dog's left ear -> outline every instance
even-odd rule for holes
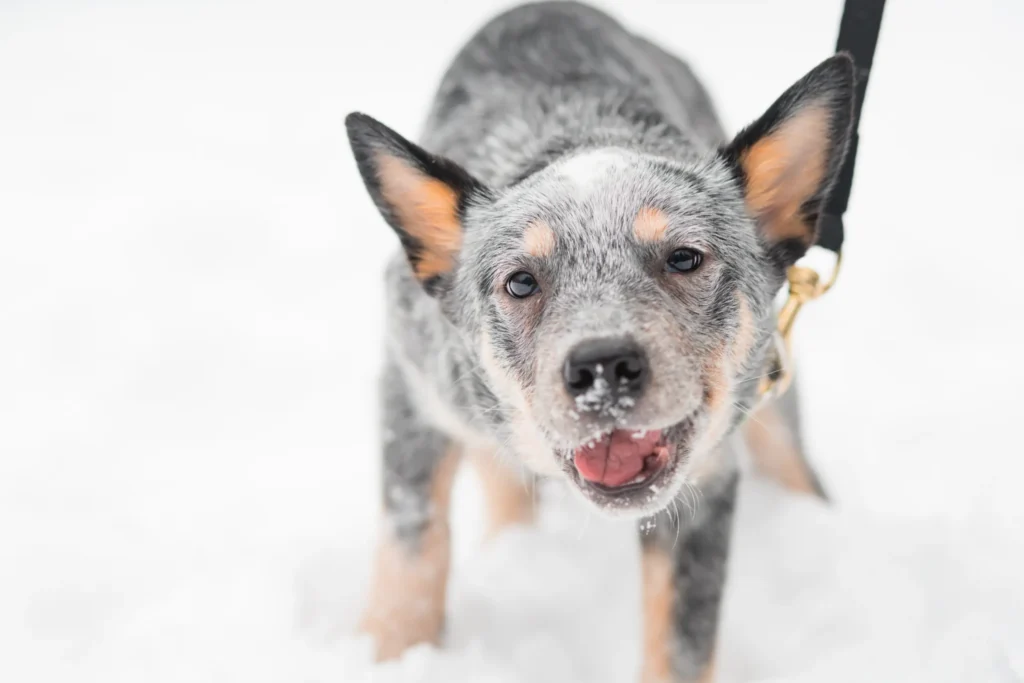
[[[462,217],[469,202],[489,197],[489,190],[453,161],[429,153],[371,117],[353,112],[345,119],[348,136],[358,167],[368,191],[384,218],[399,236],[414,274],[429,293],[436,293],[439,284],[453,271],[462,243],[463,234]]]
[[[773,261],[782,268],[790,265],[804,254],[817,238],[819,214],[843,163],[849,139],[853,114],[854,86],[854,69],[852,60],[846,54],[838,54],[822,63],[789,88],[760,119],[739,133],[722,152],[743,184],[747,208],[756,221],[762,238]]]

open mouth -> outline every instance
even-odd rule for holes
[[[570,477],[587,497],[603,507],[633,508],[648,505],[658,497],[661,482],[671,479],[684,458],[692,422],[690,418],[668,428],[655,430],[617,429],[604,433],[566,453],[565,468]]]
[[[608,495],[614,495],[637,490],[647,486],[661,474],[669,463],[672,448],[662,442],[662,430],[640,431],[617,429],[573,450],[573,464],[584,483]]]

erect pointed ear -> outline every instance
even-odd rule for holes
[[[783,268],[790,265],[803,255],[817,237],[819,215],[841,168],[846,151],[852,123],[854,91],[854,70],[852,61],[846,54],[838,54],[822,63],[789,88],[760,119],[739,133],[722,152],[743,183],[747,208],[757,222],[760,233],[772,259]]]
[[[399,236],[415,275],[429,292],[434,292],[444,277],[452,272],[462,243],[462,219],[466,206],[475,198],[481,199],[488,196],[488,190],[454,162],[429,153],[371,117],[353,112],[345,119],[348,136],[358,167],[368,191],[384,218]]]

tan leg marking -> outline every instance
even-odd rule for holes
[[[491,538],[507,526],[515,524],[531,524],[535,514],[532,484],[524,479],[523,475],[499,460],[496,454],[487,450],[473,450],[470,454],[483,488],[488,515],[488,526],[486,537]]]
[[[713,683],[716,679],[716,659],[713,652],[711,658],[700,677],[697,679],[696,683]]]
[[[745,426],[745,436],[755,468],[762,475],[775,481],[788,490],[817,496],[818,494],[804,459],[796,444],[794,436],[778,411],[777,405],[767,404],[749,419]]]
[[[438,643],[443,625],[450,553],[450,530],[448,517],[452,483],[459,459],[457,451],[453,450],[438,463],[432,484],[430,518],[426,528],[416,544],[394,538],[389,529],[378,545],[375,569],[368,607],[360,624],[360,630],[373,636],[376,642],[378,662],[397,658],[409,647],[422,643]]]
[[[672,673],[673,608],[676,597],[673,575],[672,560],[668,553],[657,548],[645,548],[642,557],[644,627],[644,639],[642,683],[676,683]],[[713,655],[704,671],[697,680],[678,683],[712,683],[715,679],[715,660]]]
[[[673,609],[675,597],[672,562],[668,554],[656,548],[645,548],[642,557],[644,632],[644,642],[642,672],[642,683],[671,683],[671,648]]]

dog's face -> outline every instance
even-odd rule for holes
[[[787,267],[814,242],[818,215],[845,153],[852,108],[852,64],[843,56],[825,62],[786,92],[763,117],[722,150],[703,159],[684,162],[613,148],[579,150],[501,191],[484,187],[452,162],[432,156],[371,119],[358,115],[348,118],[350,137],[371,196],[403,241],[414,273],[441,304],[476,354],[487,383],[500,402],[498,414],[510,448],[536,469],[562,472],[588,500],[611,513],[645,515],[666,507],[753,402],[773,324],[771,305]]]
[[[688,165],[618,150],[599,149],[575,153],[532,176],[470,214],[455,290],[461,300],[474,300],[478,327],[474,335],[483,369],[509,411],[514,443],[536,467],[555,466],[590,500],[611,512],[663,508],[731,427],[736,403],[756,389],[760,352],[768,338],[773,275],[760,247],[735,178],[723,160],[711,159]]]

